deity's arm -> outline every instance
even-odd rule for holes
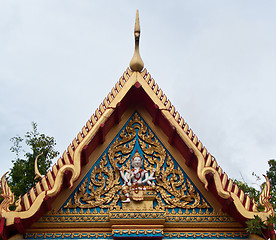
[[[146,182],[148,185],[156,185],[150,181],[152,180],[156,180],[155,179],[154,175],[156,170],[155,167],[150,175],[149,175],[147,171],[145,173],[145,179],[141,182],[144,183]]]
[[[128,183],[129,181],[129,172],[127,171],[124,173],[120,168],[120,174],[124,182],[124,183]]]
[[[130,176],[129,171],[126,171],[125,176],[125,182],[130,182]]]
[[[152,172],[149,177],[149,180],[153,180],[157,178],[154,177],[154,175],[156,171],[156,170],[157,169],[153,168]]]
[[[125,174],[125,180],[126,178],[125,184],[129,186],[131,186],[131,172],[130,174],[128,170]]]
[[[148,181],[148,178],[149,176],[147,171],[144,171],[144,173],[145,179],[141,182],[144,183]]]
[[[129,173],[129,179],[131,179],[134,175],[133,169],[131,169]]]

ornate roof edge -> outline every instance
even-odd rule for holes
[[[52,168],[30,191],[23,196],[21,202],[18,203],[16,211],[7,211],[0,209],[1,216],[6,219],[6,226],[14,224],[16,218],[25,219],[32,217],[39,211],[43,204],[47,204],[47,200],[57,196],[61,189],[64,182],[71,188],[81,173],[81,152],[96,134],[101,127],[101,125],[113,112],[116,108],[116,104],[120,101],[134,84],[138,81],[162,113],[175,129],[177,133],[194,153],[198,161],[196,172],[199,178],[208,191],[208,182],[206,177],[209,173],[213,176],[216,189],[219,196],[224,199],[230,199],[234,204],[236,208],[243,217],[247,219],[252,219],[256,215],[265,220],[270,215],[274,214],[273,208],[264,210],[266,212],[258,212],[256,203],[243,193],[222,170],[218,165],[214,157],[210,154],[177,111],[170,101],[153,79],[146,69],[141,72],[133,72],[128,68],[97,109],[63,154]]]
[[[123,74],[107,96],[96,110],[95,112],[83,127],[76,137],[53,166],[39,182],[16,203],[16,211],[7,211],[4,209],[0,209],[0,215],[6,219],[6,226],[14,224],[16,218],[26,219],[32,217],[41,207],[43,203],[47,204],[47,200],[52,197],[54,197],[58,194],[62,187],[63,182],[67,180],[67,184],[70,188],[73,187],[73,183],[77,180],[81,172],[81,151],[87,143],[96,133],[100,127],[104,116],[107,117],[116,109],[116,104],[112,104],[117,95],[119,95],[121,90],[127,82],[134,72],[128,68]]]
[[[264,203],[265,211],[260,213],[257,209],[257,205],[254,200],[245,194],[233,181],[222,169],[218,164],[215,158],[208,152],[206,148],[194,133],[175,108],[145,68],[140,74],[145,81],[162,103],[162,108],[159,107],[162,112],[176,129],[178,134],[193,151],[198,160],[197,170],[197,174],[200,180],[204,185],[206,190],[208,190],[208,182],[206,177],[209,173],[213,176],[217,192],[220,197],[224,199],[231,199],[242,216],[247,219],[253,219],[255,215],[259,216],[262,220],[266,220],[268,216],[275,214],[273,208],[270,203],[266,207]],[[268,189],[270,189],[270,183],[267,177],[266,179],[265,188],[261,195],[262,199],[260,202],[264,202],[268,203],[269,195]]]

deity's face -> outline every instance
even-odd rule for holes
[[[142,161],[140,157],[135,157],[132,161],[132,167],[142,167]]]

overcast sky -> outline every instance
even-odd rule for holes
[[[79,1],[61,0],[55,1],[1,0],[0,5],[0,140],[1,161],[0,175],[9,170],[15,157],[10,151],[11,143],[9,139],[16,135],[24,136],[25,132],[31,130],[31,121],[37,122],[39,131],[55,138],[57,142],[57,150],[62,154],[129,65],[134,49],[134,39],[133,32],[136,9],[139,9],[141,29],[140,52],[146,68],[211,154],[215,157],[222,168],[231,178],[243,179],[251,184],[256,180],[250,175],[253,171],[260,175],[268,170],[267,160],[276,158],[276,107],[275,103],[276,77],[276,1],[114,1]]]

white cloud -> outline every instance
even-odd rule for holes
[[[58,143],[58,150],[62,153],[104,98],[127,67],[133,53],[133,27],[136,7],[140,9],[141,33],[141,54],[146,67],[182,115],[229,176],[237,178],[242,174],[249,181],[254,181],[250,177],[252,170],[260,174],[266,172],[268,159],[275,158],[275,125],[276,111],[274,102],[276,50],[275,44],[276,40],[274,2],[240,1],[177,1],[173,3],[140,1],[139,3],[123,1],[118,2],[74,1],[2,1],[0,9],[0,122],[2,175],[11,165],[12,156],[9,151],[10,146],[9,139],[17,134],[23,135],[31,127],[30,122],[36,121],[41,132],[54,136]]]

